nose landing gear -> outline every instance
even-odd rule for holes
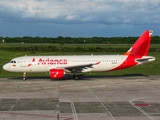
[[[25,81],[26,79],[26,73],[24,71],[22,80]]]

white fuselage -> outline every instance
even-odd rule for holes
[[[79,67],[87,65],[92,64],[92,67],[87,67],[83,68],[81,72],[100,71],[109,71],[119,66],[123,63],[124,66],[127,65],[127,62],[124,63],[125,59],[126,61],[127,56],[121,55],[89,55],[91,56],[86,55],[82,56],[28,56],[18,57],[11,60],[11,62],[4,65],[3,68],[8,71],[15,72],[47,72],[51,69],[55,68],[59,69],[58,68],[64,69],[62,68],[69,68],[73,66],[75,66]]]

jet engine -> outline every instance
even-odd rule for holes
[[[52,69],[49,71],[50,75],[51,80],[52,79],[56,79],[63,78],[65,74],[65,73],[64,69]]]

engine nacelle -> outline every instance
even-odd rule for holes
[[[50,75],[51,80],[52,79],[56,79],[63,78],[65,74],[65,73],[64,69],[52,69],[49,71]]]

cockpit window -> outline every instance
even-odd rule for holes
[[[16,61],[10,61],[10,63],[16,63]]]

